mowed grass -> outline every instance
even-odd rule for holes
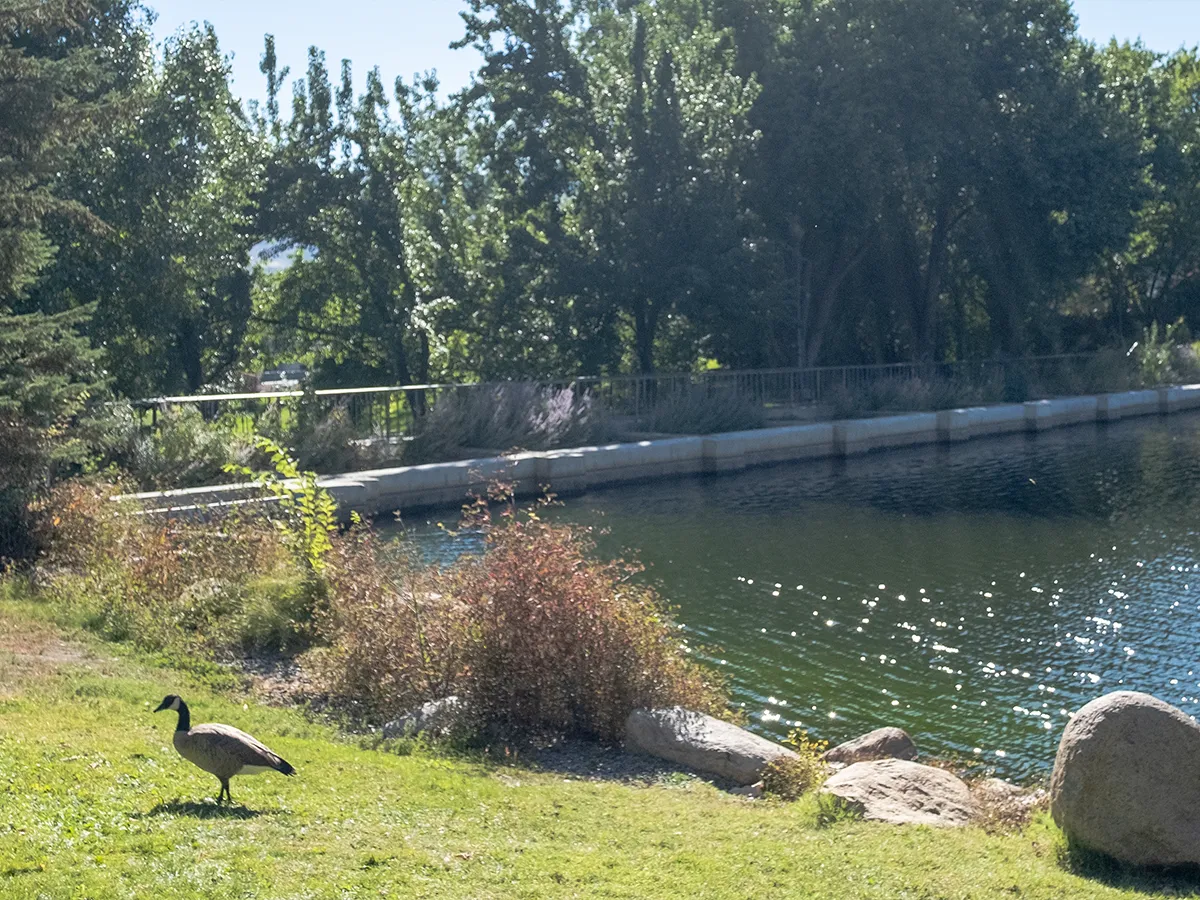
[[[0,898],[339,898],[354,897],[510,898],[534,897],[1099,898],[1154,894],[1195,895],[1195,882],[1185,877],[1107,870],[1077,872],[1055,827],[1043,818],[1019,834],[990,835],[979,829],[939,830],[839,821],[822,827],[817,803],[748,802],[689,778],[648,787],[582,782],[522,768],[365,747],[290,710],[265,708],[169,668],[153,666],[109,644],[62,640],[51,627],[36,623],[30,607],[0,601]],[[298,767],[295,779],[271,774],[233,779],[234,808],[213,806],[218,781],[180,759],[170,745],[174,714],[150,712],[164,694],[178,691],[191,703],[194,720],[232,723],[258,736]]]

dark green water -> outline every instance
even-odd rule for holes
[[[795,726],[835,743],[881,725],[901,725],[927,752],[975,757],[1004,776],[1028,780],[1047,774],[1067,715],[1101,693],[1124,688],[1147,691],[1194,714],[1200,711],[1200,566],[1196,565],[1200,516],[1200,417],[1187,415],[976,441],[956,447],[891,451],[848,461],[807,462],[718,477],[674,480],[601,491],[569,499],[560,516],[608,530],[597,538],[603,553],[635,551],[678,612],[694,643],[709,645],[757,730],[779,737]],[[426,526],[411,533],[433,555],[453,554],[462,546]]]

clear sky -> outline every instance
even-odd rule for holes
[[[225,51],[233,55],[234,91],[248,100],[264,96],[263,78],[257,69],[265,33],[275,34],[280,63],[291,67],[293,78],[303,74],[308,45],[315,44],[326,51],[330,72],[336,79],[342,58],[352,59],[358,84],[369,67],[379,66],[387,85],[399,75],[409,80],[414,73],[436,69],[447,91],[465,86],[480,58],[471,48],[454,51],[447,46],[464,33],[458,11],[464,7],[460,0],[344,0],[337,2],[308,0],[146,0],[160,15],[154,29],[160,40],[191,21],[211,21]],[[1121,40],[1141,38],[1150,48],[1164,52],[1200,43],[1200,0],[1074,0],[1080,31],[1085,38],[1102,43],[1114,36]]]

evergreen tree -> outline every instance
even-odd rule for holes
[[[133,10],[124,3],[93,4],[71,0],[0,0],[0,522],[0,557],[24,557],[31,549],[27,530],[28,500],[61,461],[76,458],[79,448],[67,427],[103,385],[96,357],[78,331],[88,311],[16,314],[14,310],[56,254],[45,227],[53,218],[67,218],[101,227],[84,205],[60,198],[53,190],[55,174],[68,163],[71,152],[90,131],[120,112],[113,99],[116,75],[108,66],[121,55],[99,53],[100,40],[114,48],[113,36],[133,34]]]

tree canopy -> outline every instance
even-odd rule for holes
[[[0,2],[0,305],[21,314],[70,312],[121,392],[130,396],[235,386],[241,374],[279,361],[306,361],[323,385],[519,378],[691,369],[959,359],[1090,349],[1134,340],[1146,326],[1197,319],[1199,178],[1195,156],[1200,68],[1194,49],[1163,56],[1139,45],[1093,46],[1079,37],[1068,0],[928,0],[466,0],[460,45],[478,48],[484,62],[468,88],[447,97],[432,74],[388,85],[374,68],[357,91],[349,60],[332,69],[317,45],[298,79],[280,67],[268,34],[261,62],[268,102],[247,109],[230,93],[228,65],[211,26],[188,29],[152,51],[143,10],[130,2]]]

